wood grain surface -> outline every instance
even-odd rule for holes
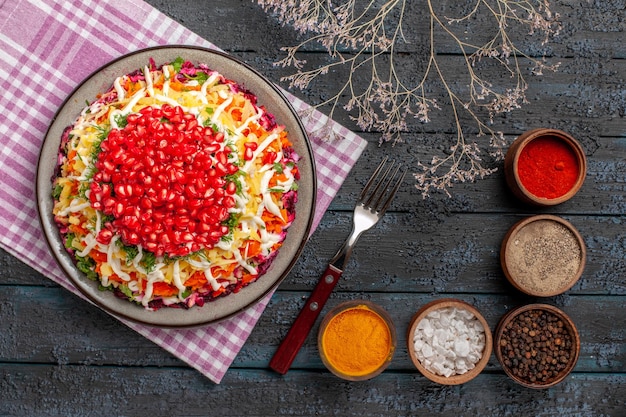
[[[442,119],[426,125],[410,124],[403,143],[379,145],[380,133],[359,132],[369,143],[290,275],[282,284],[221,384],[214,384],[187,365],[101,311],[68,292],[0,250],[0,416],[144,416],[148,415],[293,416],[331,415],[336,416],[626,416],[626,6],[624,1],[557,0],[551,5],[563,22],[563,33],[543,48],[530,41],[521,44],[530,53],[548,53],[549,59],[562,63],[558,71],[538,77],[527,75],[529,104],[494,120],[494,128],[502,130],[510,143],[527,128],[546,127],[564,129],[581,141],[588,159],[588,175],[581,191],[571,201],[545,210],[523,206],[507,191],[501,169],[487,179],[453,186],[450,198],[439,192],[424,200],[409,176],[382,222],[363,235],[322,315],[340,301],[363,298],[381,304],[393,317],[398,335],[398,349],[388,370],[371,381],[355,383],[340,380],[324,368],[316,348],[317,323],[286,376],[269,370],[268,362],[327,264],[350,230],[352,208],[362,186],[384,154],[401,161],[413,172],[417,171],[417,158],[429,158],[453,133],[453,125]],[[571,316],[581,335],[581,356],[572,374],[562,383],[548,390],[530,390],[515,384],[504,374],[493,354],[482,375],[462,386],[441,386],[427,380],[411,365],[406,346],[406,330],[413,313],[430,300],[453,296],[477,306],[493,330],[503,314],[518,305],[542,300],[559,307]],[[565,294],[543,300],[524,296],[507,283],[499,264],[500,243],[509,228],[522,217],[544,212],[564,217],[580,231],[587,248],[587,264],[581,280]],[[251,64],[275,82],[291,71],[272,64],[282,56],[280,47],[296,44],[297,34],[249,0],[148,0],[150,4],[214,44]],[[423,58],[427,27],[416,18],[398,63],[400,71],[409,72]],[[336,77],[324,77],[309,91],[290,91],[311,104],[336,91]],[[454,46],[442,43],[442,62],[454,72],[462,72],[463,61]],[[328,58],[321,48],[305,51],[308,62],[326,62]],[[478,19],[468,27],[468,36],[480,36],[486,21]],[[358,133],[358,128],[346,114],[337,112],[336,120]],[[502,162],[486,161],[488,167],[501,168]],[[437,3],[443,8],[454,0]]]

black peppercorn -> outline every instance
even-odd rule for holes
[[[504,363],[511,373],[529,383],[534,384],[546,385],[555,380],[568,365],[575,355],[572,349],[574,345],[572,335],[567,327],[560,318],[551,312],[531,309],[523,312],[512,319],[502,330],[502,337],[498,346],[502,357],[507,359]]]

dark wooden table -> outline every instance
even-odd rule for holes
[[[268,370],[268,361],[327,263],[349,231],[353,204],[364,181],[385,153],[417,171],[416,156],[433,154],[441,125],[416,126],[404,136],[404,144],[378,146],[379,133],[361,133],[370,142],[288,278],[284,281],[221,384],[216,385],[174,357],[99,310],[78,299],[6,253],[0,251],[0,415],[22,416],[39,415],[210,415],[233,416],[311,415],[364,416],[408,415],[439,416],[626,416],[626,10],[623,1],[557,0],[553,5],[564,24],[562,34],[550,44],[551,59],[561,61],[560,71],[529,78],[528,104],[494,121],[510,141],[526,129],[549,126],[566,130],[581,141],[588,158],[588,177],[577,197],[552,209],[539,210],[523,206],[506,190],[502,170],[485,179],[452,187],[451,198],[439,193],[423,200],[409,177],[382,223],[362,237],[342,279],[324,311],[343,300],[366,298],[382,305],[394,318],[400,340],[391,367],[375,379],[359,383],[343,382],[328,372],[320,361],[314,336],[310,337],[285,377]],[[543,300],[561,308],[575,321],[581,335],[581,355],[575,370],[564,382],[549,390],[530,390],[515,384],[506,376],[493,355],[484,373],[463,386],[440,386],[428,381],[410,364],[405,334],[411,315],[422,305],[437,298],[454,297],[470,302],[482,311],[493,330],[503,313],[517,305],[538,301],[522,295],[506,282],[499,264],[499,246],[507,230],[520,218],[541,212],[559,215],[573,223],[583,236],[588,249],[585,275],[568,293]],[[295,44],[296,35],[251,1],[149,0],[153,6],[235,56],[240,57],[275,81],[290,71],[272,66],[282,56],[279,47]],[[333,77],[327,77],[311,91],[293,93],[315,104],[335,88]],[[336,120],[353,130],[359,130],[351,120],[341,113]],[[327,59],[322,51],[309,51],[308,59]],[[451,53],[449,63],[463,67],[460,57]],[[419,61],[421,52],[406,52]]]

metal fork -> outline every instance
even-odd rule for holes
[[[284,375],[288,370],[308,335],[325,304],[341,276],[354,247],[361,234],[376,224],[384,214],[398,190],[404,178],[406,171],[401,172],[399,164],[395,168],[393,163],[387,164],[388,157],[385,157],[367,182],[358,199],[354,212],[352,229],[349,236],[336,255],[332,258],[306,303],[269,363],[270,368]]]

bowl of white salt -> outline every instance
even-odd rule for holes
[[[433,301],[423,306],[412,318],[407,335],[408,352],[415,367],[427,378],[434,382],[445,385],[456,385],[465,383],[476,377],[484,368],[488,362],[492,351],[492,334],[487,322],[477,309],[468,303],[457,299],[446,298]]]

